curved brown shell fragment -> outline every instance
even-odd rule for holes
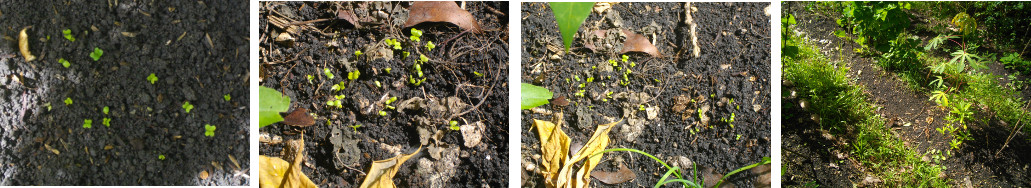
[[[405,28],[426,22],[446,22],[454,24],[463,29],[475,33],[480,33],[482,31],[472,14],[465,10],[460,8],[458,5],[451,1],[416,1],[410,8],[409,17],[405,24]]]
[[[624,43],[622,51],[620,52],[621,54],[629,52],[641,52],[646,53],[654,57],[662,57],[662,56],[658,49],[644,36],[627,30],[623,30],[623,33],[628,37]]]

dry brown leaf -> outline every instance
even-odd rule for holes
[[[304,156],[303,153],[303,134],[298,142],[300,146],[292,147],[295,151],[292,151],[293,157],[293,162],[289,162],[277,157],[260,156],[260,175],[259,182],[261,188],[315,188],[317,187],[301,170],[300,164],[303,160]]]
[[[353,13],[353,10],[338,10],[337,14],[337,18],[339,19],[343,19],[353,24],[356,28],[360,28],[362,27],[358,21],[356,20],[358,20],[357,16]]]
[[[61,154],[60,153],[60,151],[56,149],[52,148],[52,147],[45,143],[44,145],[46,149],[57,155]]]
[[[534,119],[533,126],[537,127],[539,138],[540,136],[542,155],[542,165],[545,173],[544,177],[547,185],[554,187],[556,186],[557,175],[566,162],[569,149],[570,139],[561,129],[552,122]]]
[[[556,184],[558,187],[573,188],[578,188],[589,187],[590,179],[590,173],[597,165],[600,162],[602,155],[591,156],[594,154],[604,150],[607,147],[609,140],[608,134],[613,127],[622,121],[622,120],[599,126],[598,127],[591,137],[580,150],[575,153],[569,161],[563,166],[558,175],[559,177]],[[572,175],[573,165],[583,159],[587,160],[577,172],[575,177]]]
[[[416,1],[410,8],[409,17],[405,24],[405,28],[426,22],[448,22],[454,24],[463,29],[475,33],[480,33],[482,31],[472,14],[458,6],[458,5],[451,1]]]
[[[662,56],[658,49],[644,36],[627,30],[622,30],[627,37],[626,41],[624,42],[622,51],[620,52],[621,54],[629,52],[641,52],[646,53],[654,57],[660,57]]]
[[[374,161],[368,173],[360,187],[363,188],[392,188],[396,187],[392,179],[402,164],[411,157],[418,153],[422,149],[421,145],[415,152],[405,155],[401,155],[397,157],[378,161]]]
[[[26,30],[30,28],[33,26],[27,26],[20,31],[19,36],[19,48],[21,53],[25,59],[26,63],[32,61],[36,59],[36,56],[32,55],[29,49],[29,38],[27,34]]]
[[[621,163],[618,170],[614,172],[603,171],[601,170],[595,171],[591,173],[591,177],[593,177],[606,184],[616,184],[623,183],[636,178],[636,174],[631,170]]]

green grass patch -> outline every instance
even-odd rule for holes
[[[841,64],[832,62],[818,52],[817,47],[800,42],[797,57],[782,57],[784,79],[793,82],[801,98],[807,99],[811,104],[808,109],[822,119],[821,128],[830,130],[834,134],[848,137],[852,158],[859,161],[866,171],[875,175],[882,179],[886,187],[914,186],[927,187],[945,187],[949,180],[937,177],[945,168],[922,161],[917,153],[907,147],[888,130],[882,117],[876,115],[874,106],[868,102],[862,86],[851,83],[847,75],[849,68]],[[797,39],[790,39],[796,41],[804,41]]]

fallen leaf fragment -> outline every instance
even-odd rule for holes
[[[46,149],[57,155],[61,154],[60,153],[60,151],[56,149],[54,149],[48,144],[45,143],[44,145]]]
[[[483,32],[471,13],[463,9],[453,2],[449,1],[416,1],[410,8],[409,17],[405,24],[405,27],[411,27],[424,22],[446,22],[454,24],[463,29],[475,33]]]
[[[402,155],[392,158],[378,161],[374,161],[368,173],[360,187],[363,188],[392,188],[396,187],[392,179],[395,175],[402,164],[420,151],[422,147],[420,146],[415,152],[406,155]]]
[[[260,166],[259,183],[261,188],[313,188],[317,187],[301,170],[300,164],[303,160],[304,156],[303,155],[303,134],[297,143],[300,146],[286,147],[295,150],[290,154],[293,154],[293,162],[287,162],[287,161],[277,157],[268,157],[263,155],[259,157]]]
[[[27,26],[20,31],[19,36],[19,48],[21,53],[27,62],[34,61],[37,57],[33,55],[32,55],[29,49],[29,38],[26,32],[29,28],[33,27],[31,26]]]
[[[602,155],[593,155],[596,153],[603,151],[608,146],[609,140],[608,134],[615,125],[622,122],[621,120],[607,124],[599,125],[589,140],[585,143],[583,147],[572,156],[572,159],[565,164],[558,174],[559,178],[557,182],[557,186],[568,188],[582,188],[589,187],[590,179],[590,173],[597,165],[601,160]],[[573,165],[577,162],[586,158],[586,161],[573,177],[572,175]]]
[[[557,187],[558,174],[566,162],[569,149],[570,139],[561,129],[552,122],[548,121],[534,119],[532,125],[537,128],[541,144],[542,162],[543,172],[548,173],[544,175],[546,184],[552,187]]]
[[[352,24],[357,28],[361,28],[362,27],[358,20],[357,16],[353,13],[353,10],[344,10],[342,9],[337,11],[337,18],[345,20]]]
[[[292,125],[300,127],[305,127],[310,126],[314,124],[314,120],[312,116],[307,113],[307,109],[303,108],[298,108],[286,116],[282,122],[283,123],[288,125]]]
[[[593,12],[597,14],[601,14],[610,9],[614,4],[619,3],[617,2],[598,2],[597,4],[596,2],[593,8]]]
[[[766,165],[761,165],[755,168],[750,169],[751,173],[759,175],[753,185],[757,188],[767,188],[771,187],[771,164],[764,164]]]
[[[603,171],[599,170],[591,173],[591,177],[593,177],[606,184],[616,184],[623,183],[636,178],[636,174],[631,170],[624,165],[620,164],[618,170],[614,172]]]
[[[654,57],[660,57],[662,56],[658,49],[643,35],[638,34],[627,30],[622,30],[627,37],[626,41],[624,42],[622,51],[619,53],[637,52],[641,52],[646,53]]]

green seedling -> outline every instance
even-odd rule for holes
[[[338,100],[331,100],[326,102],[327,106],[335,107],[337,106],[342,106],[341,102]],[[341,107],[337,107],[339,108]]]
[[[335,91],[339,91],[345,89],[346,89],[346,84],[342,81],[337,84],[333,85],[331,88],[331,90]]]
[[[155,83],[158,79],[158,77],[153,73],[151,74],[147,77],[147,79],[152,85],[155,84]]]
[[[472,72],[475,73],[473,74],[477,76],[475,77],[483,77],[484,75],[483,74],[476,71]]]
[[[388,105],[397,100],[397,97],[393,97],[389,98],[389,99],[385,101],[385,105],[386,104]]]
[[[422,31],[415,28],[412,28],[411,30],[411,34],[410,39],[413,41],[418,42],[422,41],[420,39],[423,33]]]
[[[636,63],[634,62],[630,62],[629,66],[631,67],[635,67],[636,65]]]
[[[205,131],[204,135],[208,137],[213,137],[214,135],[214,131],[216,130],[216,126],[208,124],[205,124]]]
[[[109,107],[105,106],[102,110],[103,114],[108,115],[109,113]]]
[[[419,62],[420,61],[422,63],[428,62],[429,59],[424,55],[420,54]]]
[[[391,72],[392,68],[387,67],[389,68],[384,68],[384,71],[388,74],[390,74],[390,70]]]
[[[91,54],[90,52],[90,56],[94,61],[98,61],[101,57],[103,54],[103,50],[100,49],[95,47],[94,51]]]
[[[165,160],[165,156],[164,155],[160,155],[158,156],[159,160]]]
[[[230,101],[231,97],[230,94],[228,94],[224,95],[225,102],[226,100],[227,102]]]
[[[399,41],[398,43],[396,39],[385,39],[385,43],[389,46],[392,46],[394,50],[402,50],[401,44]]]
[[[345,98],[346,96],[342,94],[340,95],[336,95],[333,97],[339,100],[341,100]]]
[[[360,75],[360,71],[358,70],[354,70],[356,71],[349,72],[348,75],[348,79],[350,80],[354,80],[358,79]]]
[[[402,52],[402,59],[406,59],[410,54],[409,52],[405,51],[406,52]]]
[[[377,88],[382,88],[381,83],[377,80],[373,82],[375,83],[373,84],[375,84]]]
[[[363,125],[359,124],[355,124],[357,125],[347,126],[350,127],[356,132],[357,132],[357,128],[359,128]]]
[[[314,76],[312,75],[306,75],[309,82],[309,84],[313,84],[313,82]]]
[[[575,93],[574,94],[575,96],[584,97],[585,95],[585,90],[579,90]]]
[[[592,77],[588,77],[586,80],[588,84],[589,83],[593,82],[594,78],[593,76]]]
[[[357,59],[360,55],[364,54],[359,50],[356,50],[354,53],[354,54],[356,57]]]
[[[62,58],[59,58],[58,62],[62,64],[65,68],[69,68],[70,66],[70,62]]]
[[[385,108],[390,110],[394,110],[397,109],[393,106],[389,105],[385,105]]]
[[[574,80],[578,82],[581,81],[578,75],[574,75]]]
[[[552,92],[546,88],[525,83],[521,83],[521,109],[525,110],[529,109],[549,103],[549,101],[553,96]]]
[[[740,140],[741,136],[742,135],[738,134],[737,133],[736,140]]]
[[[103,118],[102,123],[104,125],[107,127],[110,127],[110,120],[112,119],[108,118]]]
[[[65,101],[64,99],[64,103],[67,105],[69,105],[73,104],[73,100],[69,97],[68,98],[67,97]]]
[[[62,31],[63,34],[66,39],[72,42],[73,42],[77,39],[72,35],[72,31],[70,29],[66,29]],[[49,35],[48,38],[49,40]]]
[[[90,119],[85,119],[84,121],[83,128],[91,128],[92,120]]]
[[[639,105],[639,110],[641,111],[645,111],[646,110],[644,106],[645,105]]]
[[[577,86],[580,88],[583,88],[587,85],[585,83],[581,83]]]
[[[188,113],[195,107],[192,105],[187,101],[185,101],[183,105],[182,104],[182,108],[187,112],[185,113]]]
[[[324,69],[324,73],[327,77],[327,78],[332,79],[336,76],[329,70],[331,69],[325,68]]]
[[[618,67],[618,62],[617,62],[614,60],[609,60],[610,64],[614,67]]]
[[[628,60],[629,56],[625,55],[622,55],[621,58],[622,62],[628,62]]]
[[[458,126],[458,122],[456,121],[450,121],[449,126],[450,129],[456,131],[460,130],[460,126]]]
[[[377,113],[381,116],[385,116],[388,114],[386,112],[381,110],[382,111],[380,111]]]
[[[563,41],[566,53],[569,49],[574,39],[574,35],[575,35],[590,13],[594,5],[594,2],[551,2],[549,4],[559,28]]]
[[[432,41],[428,41],[426,45],[424,46],[426,47],[428,51],[432,51],[436,46],[434,45]]]

